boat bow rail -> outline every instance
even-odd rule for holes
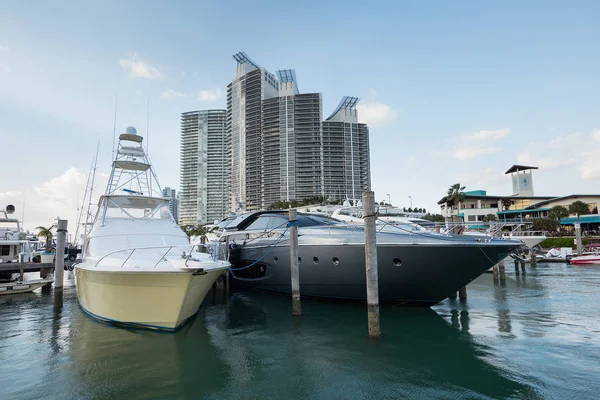
[[[185,261],[185,267],[188,267],[188,261],[202,262],[203,260],[193,256],[195,247],[205,250],[196,252],[196,253],[208,255],[210,261],[214,262],[218,261],[218,243],[213,244],[176,245],[166,246],[141,247],[122,249],[111,252],[101,257],[93,266],[102,268],[101,262],[109,259],[113,262],[115,257],[111,257],[118,254],[123,254],[124,259],[119,268],[123,268],[135,253],[140,254],[148,254],[144,261],[149,265],[156,260],[156,262],[149,268],[156,268],[162,262],[177,259],[172,251],[178,251],[179,258]],[[116,267],[114,264],[109,267]]]

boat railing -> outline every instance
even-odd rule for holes
[[[219,259],[219,248],[218,243],[212,243],[208,244],[196,244],[164,246],[141,247],[122,249],[111,252],[103,256],[93,266],[98,267],[102,261],[115,255],[122,253],[125,260],[121,263],[120,267],[123,268],[135,253],[153,253],[152,255],[161,254],[152,268],[154,268],[158,266],[160,262],[165,261],[167,256],[174,250],[181,251],[180,255],[182,259],[186,260],[185,265],[187,266],[188,261],[193,259],[192,253],[196,247],[198,248],[198,252],[210,255],[211,259],[215,261]],[[158,250],[162,251],[159,253],[155,252]]]

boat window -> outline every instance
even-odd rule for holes
[[[0,246],[0,255],[2,256],[6,256],[10,255],[10,246],[8,245],[4,245]]]
[[[289,219],[283,215],[260,215],[257,219],[244,229],[247,230],[268,230],[280,228],[284,228]]]
[[[171,220],[172,218],[167,201],[153,202],[136,202],[126,203],[122,202],[116,203],[111,199],[104,199],[109,202],[106,211],[105,218],[109,219],[114,218],[128,218],[161,219]]]
[[[297,219],[298,219],[298,227],[306,227],[324,225],[335,225],[340,223],[332,218],[322,216],[306,215],[299,215]]]

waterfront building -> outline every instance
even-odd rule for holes
[[[600,194],[573,194],[565,196],[536,196],[534,192],[532,171],[539,168],[534,166],[514,165],[504,173],[510,175],[513,191],[513,195],[488,195],[486,190],[476,190],[465,192],[464,200],[458,204],[454,204],[448,201],[448,195],[438,201],[443,216],[449,219],[456,217],[462,218],[465,222],[484,221],[485,217],[489,215],[495,216],[497,220],[504,221],[543,217],[547,217],[551,208],[558,205],[566,207],[576,201],[581,201],[587,204],[592,215],[584,218],[589,223],[600,223]],[[563,218],[560,223],[567,224],[573,224],[573,219]]]
[[[183,225],[204,225],[221,219],[228,213],[229,205],[229,178],[226,127],[226,110],[204,110],[182,113],[181,122],[181,183],[179,223]]]
[[[227,87],[227,121],[228,155],[230,178],[230,210],[236,212],[243,210],[253,211],[266,208],[276,201],[300,200],[316,196],[325,196],[333,200],[360,199],[363,190],[370,190],[369,141],[369,131],[367,126],[358,122],[356,107],[359,98],[345,96],[332,115],[324,122],[322,116],[322,97],[320,93],[299,93],[294,69],[278,70],[275,76],[257,65],[245,53],[241,52],[233,56],[237,63],[236,77]]]
[[[331,115],[322,123],[323,135],[323,149],[324,195],[332,200],[358,200],[362,198],[362,191],[371,189],[370,172],[369,132],[366,124],[358,123],[358,117],[356,108],[359,98],[345,96]]]
[[[162,191],[163,198],[167,198],[169,201],[169,209],[175,221],[179,220],[178,219],[179,211],[179,198],[176,190],[169,187],[165,187]]]
[[[279,86],[276,76],[254,63],[245,53],[241,52],[233,56],[237,63],[236,78],[227,86],[227,113],[226,126],[228,145],[228,158],[230,169],[230,207],[231,211],[252,210],[259,210],[262,206],[262,151],[263,147],[262,134],[262,100],[278,96]]]

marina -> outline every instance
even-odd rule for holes
[[[36,293],[0,298],[0,385],[3,397],[18,400],[45,398],[61,399],[198,398],[215,399],[268,398],[464,398],[593,399],[600,390],[600,324],[596,316],[599,301],[600,269],[574,267],[564,264],[540,264],[517,276],[508,270],[505,284],[495,284],[490,274],[484,274],[469,285],[468,301],[446,300],[430,309],[381,306],[382,340],[369,341],[364,333],[366,323],[363,304],[303,299],[301,319],[292,317],[290,297],[254,291],[211,291],[197,316],[175,334],[161,334],[145,330],[117,328],[88,317],[77,304],[73,272],[66,272],[63,309],[53,307],[53,293]]]

